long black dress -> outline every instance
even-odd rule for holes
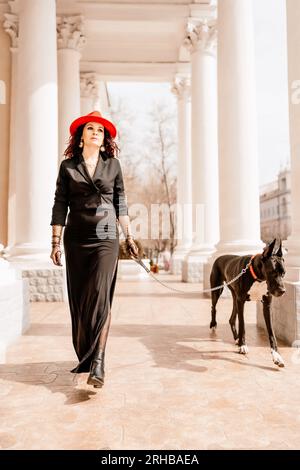
[[[93,177],[89,174],[82,155],[78,155],[61,162],[56,184],[56,189],[52,214],[51,225],[60,225],[65,226],[63,239],[66,264],[67,284],[69,305],[72,323],[72,335],[74,348],[78,357],[79,363],[72,373],[88,372],[98,344],[101,332],[111,308],[115,287],[118,263],[119,243],[119,234],[117,220],[119,216],[128,214],[121,167],[118,159],[101,155]]]

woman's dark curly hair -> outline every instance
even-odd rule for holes
[[[85,124],[84,125],[79,126],[74,135],[69,137],[69,144],[64,153],[66,158],[70,158],[81,155],[83,149],[79,147]],[[104,127],[104,140],[102,145],[104,145],[105,149],[103,152],[100,149],[100,153],[106,155],[106,157],[111,158],[118,157],[119,149],[116,143],[111,136],[108,130]]]

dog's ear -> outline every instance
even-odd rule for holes
[[[282,247],[282,242],[280,238],[280,242],[279,247],[276,253],[276,256],[281,257],[283,256]]]
[[[273,252],[274,247],[276,242],[276,238],[268,245],[267,245],[263,251],[262,256],[262,258],[267,258],[271,256]]]

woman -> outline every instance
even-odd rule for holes
[[[65,226],[63,240],[65,256],[69,305],[71,315],[73,344],[80,363],[71,372],[90,372],[87,383],[100,388],[104,383],[104,359],[106,343],[110,325],[112,303],[116,281],[119,247],[118,221],[126,238],[127,249],[133,257],[138,255],[138,250],[132,238],[120,161],[116,157],[118,148],[115,142],[116,128],[111,122],[103,118],[99,112],[96,111],[78,118],[70,126],[70,143],[64,154],[66,158],[61,163],[57,180],[51,223],[52,227],[52,251],[50,256],[55,265],[61,265],[60,259],[61,249],[60,245],[63,226]],[[65,224],[68,208],[69,213]]]

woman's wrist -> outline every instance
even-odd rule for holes
[[[60,237],[56,236],[55,236],[53,237],[52,238],[51,244],[53,248],[54,247],[59,246],[60,248]]]
[[[53,226],[52,236],[51,240],[51,244],[52,250],[57,250],[61,251],[61,240],[62,236],[61,227],[59,226]]]
[[[126,240],[132,239],[133,241],[133,237],[130,230],[129,229],[128,224],[125,229],[125,236]]]

